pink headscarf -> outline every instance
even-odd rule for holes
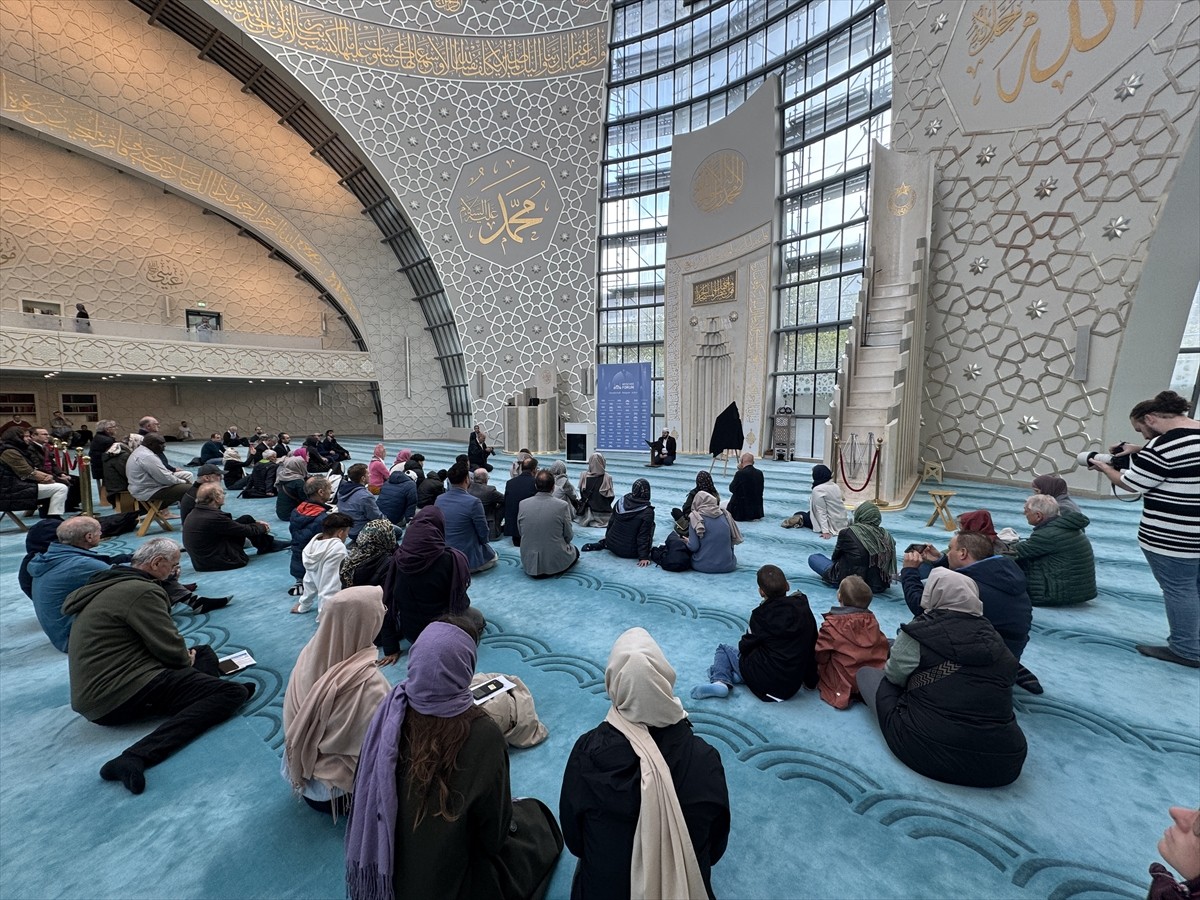
[[[393,465],[402,465],[410,459],[412,455],[412,451],[409,449],[401,449],[396,456]]]
[[[386,449],[383,443],[376,443],[374,450],[374,457],[381,460],[383,459],[386,453]]]
[[[307,448],[302,446],[293,451],[293,456],[299,457],[303,459],[307,462],[308,458],[308,453]]]

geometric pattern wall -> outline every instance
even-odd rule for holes
[[[1108,417],[1115,434],[1105,434],[1109,397],[1148,244],[1197,121],[1200,3],[1171,1],[1080,4],[1083,14],[1073,23],[1066,2],[1007,4],[890,1],[894,59],[893,148],[931,156],[936,170],[924,405],[924,453],[955,473],[1025,482],[1035,473],[1060,472],[1081,487],[1096,487],[1096,475],[1077,471],[1072,458],[1078,452],[1128,435],[1123,413]],[[1178,336],[1163,335],[1163,356],[1173,360]],[[1187,298],[1157,297],[1146,302],[1185,303]],[[1088,354],[1086,373],[1075,368],[1080,352]],[[1162,383],[1144,392],[1148,397],[1167,384],[1169,365]]]
[[[505,398],[528,384],[539,369],[552,366],[559,374],[561,409],[573,419],[590,417],[591,401],[581,394],[580,367],[593,362],[598,169],[607,40],[607,0],[573,0],[569,2],[442,0],[299,3],[287,0],[208,0],[209,5],[273,56],[330,112],[385,178],[425,242],[453,305],[475,401],[475,418],[497,437]],[[524,165],[537,173],[536,182],[507,181],[521,192],[508,196],[508,217],[481,187]]]

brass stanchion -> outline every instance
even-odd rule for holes
[[[876,507],[882,510],[888,508],[889,503],[882,500],[880,496],[881,482],[883,470],[882,459],[882,452],[883,438],[876,438],[876,470],[875,477],[876,481],[875,496],[873,502]]]
[[[90,470],[90,459],[82,447],[75,448],[77,464],[79,471],[80,504],[82,513],[89,516],[94,516],[94,510],[92,494],[92,482]]]
[[[833,435],[834,439],[833,455],[831,461],[832,479],[835,486],[838,481],[838,474],[840,458],[840,434],[836,433]]]

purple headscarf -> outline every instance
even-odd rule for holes
[[[304,459],[307,463],[308,457],[308,451],[306,447],[302,446],[293,451],[292,455]]]
[[[396,779],[401,730],[408,705],[422,714],[446,718],[460,715],[472,707],[470,684],[476,664],[476,646],[472,637],[456,625],[436,621],[427,626],[410,650],[406,680],[397,685],[378,708],[364,738],[354,786],[354,800],[347,827],[345,847],[347,896],[352,900],[393,900],[394,841],[400,786]]]
[[[462,614],[470,604],[466,594],[471,582],[467,559],[461,551],[447,545],[445,539],[445,519],[442,510],[435,506],[428,506],[419,510],[406,530],[397,555],[397,564],[400,571],[407,575],[415,575],[425,572],[449,550],[454,558],[453,572],[450,585],[449,610],[451,614]],[[385,587],[386,596],[392,596],[390,584]]]

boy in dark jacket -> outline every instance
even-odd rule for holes
[[[743,683],[762,701],[784,701],[793,696],[802,685],[812,689],[819,683],[815,652],[817,627],[806,596],[800,592],[788,595],[790,586],[780,567],[768,565],[758,569],[757,578],[762,603],[751,613],[750,629],[741,639],[737,648],[724,644],[718,646],[709,673],[710,683],[692,688],[691,696],[697,699],[727,696],[732,685]]]

